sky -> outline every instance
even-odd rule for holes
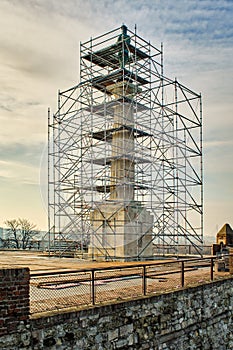
[[[124,23],[133,31],[136,25],[138,34],[158,48],[163,42],[164,52],[164,74],[172,79],[177,79],[192,90],[202,94],[203,111],[204,163],[204,235],[213,235],[227,222],[233,227],[233,21],[233,0],[79,0],[0,0],[0,83],[0,226],[4,226],[4,221],[20,217],[26,218],[37,225],[38,229],[47,230],[46,190],[43,182],[46,177],[47,167],[45,160],[47,141],[47,111],[49,106],[55,114],[57,105],[57,91],[71,87],[79,82],[79,43],[119,27]]]

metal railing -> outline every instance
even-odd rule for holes
[[[226,255],[221,258],[217,257],[199,258],[179,260],[159,261],[125,264],[106,267],[97,267],[78,270],[71,270],[58,272],[38,273],[31,273],[30,284],[30,310],[31,314],[68,308],[86,307],[91,305],[114,302],[129,299],[141,297],[148,295],[159,294],[210,282],[222,278],[229,277],[229,260],[231,255]],[[224,269],[219,266],[224,264]],[[218,261],[218,267],[217,266],[215,262]]]

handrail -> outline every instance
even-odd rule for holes
[[[31,286],[36,296],[34,304],[34,308],[38,310],[38,293],[42,293],[40,307],[52,310],[54,309],[54,302],[49,305],[50,299],[58,300],[61,288],[70,288],[77,287],[77,294],[74,289],[71,294],[67,293],[63,290],[61,296],[62,301],[61,308],[69,307],[69,295],[77,295],[77,302],[77,306],[87,307],[99,303],[101,298],[106,302],[114,302],[114,300],[129,299],[133,297],[146,296],[156,293],[161,293],[188,286],[191,281],[190,278],[194,278],[194,283],[197,283],[198,277],[198,268],[205,268],[211,270],[205,270],[204,279],[199,281],[202,284],[214,281],[215,274],[214,266],[214,262],[219,260],[219,256],[212,256],[196,258],[146,262],[145,261],[138,263],[130,262],[123,264],[109,266],[91,267],[61,271],[52,272],[32,273],[30,274],[32,281]],[[106,298],[105,292],[107,293],[108,289],[98,289],[98,282],[105,284],[113,283],[111,287],[113,292]],[[136,280],[136,284],[132,284],[133,288],[124,284],[124,279],[129,277]],[[87,290],[83,289],[82,283],[88,285],[88,290],[89,302],[85,297]],[[168,285],[160,289],[158,282],[163,282],[163,279]],[[47,291],[44,298],[43,292],[43,288],[50,288],[49,296]],[[233,254],[223,254],[222,257],[227,258],[233,255]],[[119,282],[123,284],[121,288],[114,284]],[[106,271],[115,271],[113,274],[107,274]],[[67,295],[66,301],[64,304],[64,295]],[[42,303],[46,297],[47,303]],[[50,289],[54,284],[55,290]],[[32,314],[39,311],[32,310]],[[95,274],[100,271],[104,274]],[[73,298],[70,303],[74,305]],[[129,270],[135,269],[130,274]],[[122,295],[122,292],[126,286],[126,289]],[[70,276],[77,273],[77,276]],[[80,296],[83,301],[80,303]],[[172,265],[176,265],[175,270]],[[155,266],[159,266],[158,271]],[[33,302],[33,293],[31,299]],[[134,292],[132,296],[132,289]]]
[[[171,264],[177,264],[178,262],[182,263],[183,262],[191,262],[207,260],[213,259],[217,259],[217,257],[215,256],[209,256],[209,257],[185,259],[181,259],[171,260],[169,259],[165,261],[156,261],[150,262],[150,261],[138,263],[128,262],[127,265],[119,265],[104,267],[105,266],[99,267],[91,267],[80,269],[75,269],[62,271],[52,272],[43,272],[37,273],[33,272],[32,271],[30,275],[33,277],[41,276],[54,275],[58,275],[81,272],[102,271],[108,270],[123,269],[127,269],[145,266],[167,265],[168,263]],[[233,256],[233,254],[230,254],[226,256]]]

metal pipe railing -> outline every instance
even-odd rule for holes
[[[82,305],[96,305],[100,300],[106,302],[122,299],[127,299],[132,298],[133,290],[136,296],[144,296],[160,292],[169,291],[176,288],[184,288],[193,279],[197,283],[206,283],[214,280],[217,272],[214,268],[215,262],[219,258],[215,256],[210,257],[189,259],[146,262],[115,265],[104,267],[97,267],[57,272],[35,273],[31,272],[31,302],[36,301],[44,300],[46,295],[47,305],[45,310],[49,309],[49,300],[57,300],[62,292],[62,301],[64,304],[63,309],[68,304],[70,295],[74,298],[76,292],[75,288],[87,288],[88,284],[91,288],[83,290],[77,289],[77,301],[81,299],[83,295],[90,293],[89,303],[86,298]],[[222,256],[225,257],[233,256],[232,254]],[[161,289],[161,282],[164,282]],[[205,274],[205,280],[202,278]],[[55,286],[53,291],[52,286]],[[70,287],[70,292],[67,292]]]

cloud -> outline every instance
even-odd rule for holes
[[[32,222],[36,224],[39,229],[46,229],[47,225],[47,214],[42,203],[39,189],[38,184],[34,184],[29,181],[24,183],[16,181],[15,178],[9,179],[9,177],[0,177],[0,206],[1,210],[0,215],[0,225],[4,227],[5,220],[10,219],[21,217],[22,218],[26,218]]]
[[[38,168],[27,165],[23,163],[8,161],[4,161],[0,160],[0,177],[6,181],[8,180],[11,182],[15,181],[13,182],[23,185],[23,184],[27,184],[38,185],[39,183],[39,179]]]
[[[41,155],[44,145],[45,144],[34,144],[36,145],[31,144],[29,145],[25,143],[22,144],[18,143],[12,143],[8,145],[0,143],[0,160],[8,162],[8,161],[13,162],[18,164],[23,163],[32,166],[37,167],[40,163]]]

